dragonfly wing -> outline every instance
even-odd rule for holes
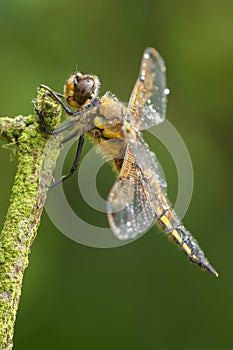
[[[122,167],[118,177],[109,194],[107,202],[107,213],[110,226],[117,238],[122,239],[130,239],[134,238],[139,234],[146,231],[153,222],[155,214],[155,203],[156,199],[153,191],[143,174],[142,170],[136,165],[134,156],[128,144],[126,151]]]
[[[160,190],[166,191],[167,184],[165,179],[163,175],[158,161],[155,154],[150,150],[148,144],[144,141],[139,132],[138,131],[136,138],[128,135],[132,134],[127,134],[129,146],[131,151],[134,155],[136,161],[136,165],[140,168],[144,176],[151,185],[156,193],[162,191]],[[158,191],[157,189],[158,186]]]
[[[56,129],[54,134],[56,135],[57,134],[65,131],[68,130],[69,132],[64,138],[61,143],[65,143],[67,142],[73,138],[76,137],[77,139],[91,128],[91,119],[92,109],[87,111],[83,110],[83,111],[80,110],[78,115],[71,118],[67,121],[65,121]]]
[[[147,48],[144,52],[140,68],[139,75],[132,92],[129,103],[129,123],[133,125],[139,130],[147,129],[162,122],[165,118],[166,113],[167,97],[169,91],[166,86],[166,68],[163,60],[159,53],[153,48]]]

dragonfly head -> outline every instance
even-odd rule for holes
[[[94,98],[98,96],[98,94],[100,83],[98,77],[93,75],[84,75],[78,72],[70,76],[66,82],[65,86],[64,87],[64,91],[65,97],[67,102],[71,107],[78,108],[82,107],[90,103]]]

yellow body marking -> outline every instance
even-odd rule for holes
[[[172,236],[174,236],[176,240],[180,243],[182,243],[182,241],[183,241],[181,236],[179,234],[177,230],[176,229],[172,231]]]
[[[167,229],[169,229],[173,228],[173,227],[166,215],[164,215],[160,218],[160,222],[161,221],[165,224]]]
[[[185,252],[189,255],[191,255],[192,250],[191,252],[191,250],[185,242],[182,246]]]

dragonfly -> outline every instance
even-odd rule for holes
[[[76,137],[78,142],[75,158],[69,173],[50,186],[52,187],[69,178],[75,171],[78,165],[85,138],[88,138],[97,145],[98,150],[105,159],[112,161],[113,167],[117,174],[117,178],[110,191],[107,200],[107,215],[110,227],[117,238],[122,240],[133,239],[145,232],[156,222],[183,251],[189,257],[190,261],[200,266],[203,270],[207,270],[217,277],[218,273],[206,258],[197,241],[183,225],[171,205],[166,193],[166,182],[162,175],[155,155],[144,140],[141,132],[164,121],[166,112],[168,89],[166,85],[166,69],[163,59],[155,48],[146,48],[143,54],[138,77],[131,94],[128,105],[124,104],[108,91],[101,98],[99,95],[100,81],[98,77],[92,74],[83,74],[77,71],[69,77],[64,87],[64,95],[56,92],[44,85],[40,86],[51,94],[54,100],[58,102],[70,118],[68,122],[54,130],[50,130],[46,124],[36,101],[33,102],[35,109],[46,132],[51,135],[55,135],[69,129],[71,133],[62,141],[65,142]]]

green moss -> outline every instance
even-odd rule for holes
[[[18,144],[18,168],[13,187],[9,207],[3,229],[0,235],[0,349],[12,349],[12,344],[14,325],[20,297],[23,275],[28,263],[28,258],[29,252],[37,231],[48,187],[52,178],[52,170],[55,166],[56,159],[59,154],[60,148],[60,136],[52,137],[52,148],[50,145],[49,137],[42,129],[39,122],[38,116],[31,115],[26,117],[19,116],[13,119],[9,118],[0,118],[0,137],[10,142]],[[46,122],[49,128],[53,129],[58,126],[60,122],[61,108],[48,94],[45,90],[41,89],[38,94],[37,101],[37,105],[43,113]],[[46,151],[46,157],[43,156]]]

